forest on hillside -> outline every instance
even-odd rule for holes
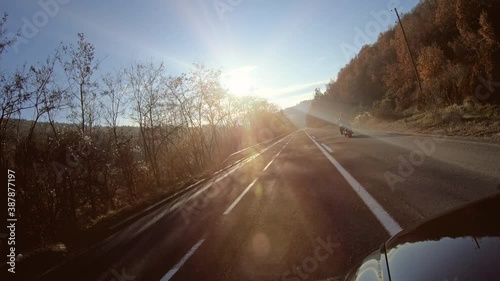
[[[52,54],[41,54],[39,63],[0,70],[0,167],[3,172],[9,169],[15,172],[16,184],[16,217],[21,221],[16,230],[20,250],[30,249],[61,241],[65,243],[79,233],[109,214],[138,203],[149,196],[159,193],[166,194],[171,187],[190,178],[214,171],[232,153],[253,144],[269,140],[290,131],[291,124],[278,107],[263,99],[252,97],[239,97],[228,94],[221,83],[221,71],[210,69],[201,64],[194,64],[189,72],[177,75],[169,74],[167,66],[160,62],[138,62],[104,75],[98,75],[102,61],[95,57],[95,46],[86,40],[84,34],[79,34],[75,45],[62,43]],[[0,57],[9,55],[8,48],[17,39],[7,37],[5,28],[6,14],[0,22]]]
[[[337,78],[328,84],[324,93],[317,89],[307,119],[308,126],[320,126],[332,121],[333,116],[342,113],[352,118],[365,111],[382,120],[395,120],[421,112],[438,111],[451,106],[466,104],[473,108],[477,104],[500,104],[500,95],[494,91],[500,84],[500,2],[488,0],[422,0],[411,12],[403,15],[401,19],[422,85],[421,92],[415,73],[410,54],[404,39],[403,32],[399,24],[382,33],[374,44],[363,46],[357,55],[344,67],[339,71]]]

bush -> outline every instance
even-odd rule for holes
[[[464,113],[463,108],[457,105],[453,105],[444,109],[441,114],[441,121],[444,123],[451,123],[455,125],[459,125],[463,123],[463,117],[462,117]]]
[[[353,121],[353,125],[356,125],[365,124],[373,120],[373,115],[369,112],[363,112],[355,117]]]
[[[374,116],[381,119],[388,120],[393,120],[398,118],[398,114],[396,114],[395,109],[395,104],[393,100],[388,98],[385,98],[385,99],[375,102],[372,111],[373,116]]]

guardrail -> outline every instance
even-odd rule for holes
[[[296,131],[284,133],[274,138],[258,143],[238,151],[231,154],[219,165],[219,168],[223,167],[228,164],[226,163],[236,164],[236,162],[240,161],[249,156],[251,156],[247,154],[260,149],[262,149],[260,147],[264,145],[268,144],[276,140],[278,140],[289,134],[293,133]]]

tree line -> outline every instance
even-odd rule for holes
[[[62,44],[42,61],[33,65],[22,65],[13,70],[0,69],[0,164],[2,169],[16,170],[18,215],[20,222],[16,235],[27,248],[67,239],[108,213],[136,203],[141,199],[191,177],[211,172],[230,154],[253,144],[271,139],[291,130],[293,126],[277,106],[264,99],[255,97],[239,97],[228,94],[221,82],[221,71],[210,69],[202,64],[194,64],[189,72],[178,75],[169,75],[165,63],[139,62],[125,68],[99,76],[98,71],[103,62],[95,57],[95,46],[86,40],[84,34],[78,34],[77,44]],[[16,38],[7,38],[4,25],[8,17],[4,16],[0,24],[0,60]]]
[[[422,91],[420,91],[410,56],[401,27],[397,24],[380,35],[374,44],[363,46],[357,55],[344,67],[339,72],[336,79],[327,84],[326,92],[316,91],[308,119],[309,125],[320,125],[325,123],[324,115],[331,115],[335,112],[345,112],[352,116],[361,111],[370,111],[378,118],[393,120],[413,113],[439,109],[452,105],[467,102],[478,104],[485,103],[500,103],[500,95],[494,95],[494,86],[500,83],[500,5],[499,1],[481,0],[458,0],[454,1],[444,0],[422,0],[410,13],[403,15],[402,22],[422,85]]]

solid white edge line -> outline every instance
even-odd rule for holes
[[[201,239],[193,246],[179,262],[162,277],[160,281],[166,281],[170,280],[173,276],[184,264],[194,253],[201,245],[204,241],[204,239]]]
[[[331,153],[333,153],[333,151],[330,147],[323,143],[320,144],[325,148],[325,149]]]
[[[230,213],[231,211],[242,198],[256,182],[258,178],[255,178],[247,187],[240,195],[229,207],[224,213],[224,215],[226,215]]]
[[[366,190],[359,182],[342,167],[338,161],[334,159],[331,155],[326,152],[324,148],[315,141],[308,133],[304,131],[306,134],[320,150],[326,157],[337,169],[340,173],[351,186],[352,188],[358,195],[378,220],[391,236],[396,234],[402,230],[400,226],[383,208]]]

